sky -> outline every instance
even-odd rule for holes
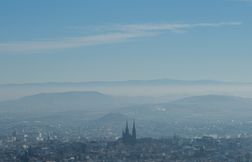
[[[45,0],[41,1],[27,0],[1,0],[0,6],[0,84],[18,83],[59,82],[111,81],[116,80],[143,80],[167,78],[186,80],[214,80],[248,82],[252,82],[252,62],[252,18],[252,0],[246,0],[137,0],[108,0],[104,1],[98,0]]]

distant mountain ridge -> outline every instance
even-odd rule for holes
[[[18,125],[20,121],[40,121],[43,123],[48,123],[62,122],[67,125],[76,125],[80,126],[85,124],[85,128],[91,128],[95,133],[106,130],[110,132],[116,131],[119,133],[126,120],[132,121],[134,118],[137,122],[137,126],[139,130],[143,131],[142,135],[146,135],[146,133],[152,133],[148,135],[157,135],[175,132],[180,132],[182,128],[185,133],[202,133],[202,126],[203,125],[209,125],[203,130],[207,131],[211,126],[216,127],[216,124],[220,124],[234,122],[238,123],[251,121],[252,115],[252,99],[233,96],[213,95],[196,96],[188,97],[176,100],[159,103],[144,103],[136,104],[138,100],[134,100],[134,104],[128,102],[132,98],[124,97],[116,97],[93,91],[85,91],[83,92],[46,93],[43,93],[25,97],[15,100],[0,102],[0,113],[2,117],[6,117],[6,121],[10,121],[9,125],[12,125],[12,121]],[[200,126],[201,129],[195,130],[195,126]],[[218,127],[213,129],[218,129]]]
[[[203,95],[201,96],[197,96],[187,97],[177,100],[176,100],[170,103],[177,104],[195,104],[199,103],[203,104],[216,103],[228,103],[239,102],[248,103],[246,102],[252,103],[252,99],[251,98],[247,98],[235,96],[219,95]]]
[[[137,100],[130,102],[131,99],[122,97],[116,97],[92,91],[88,91],[84,92],[75,92],[53,93],[43,93],[25,97],[15,100],[0,102],[0,112],[27,113],[36,113],[34,114],[47,113],[74,112],[96,112],[100,114],[105,113],[103,114],[112,113],[114,117],[116,113],[133,118],[150,118],[150,120],[158,120],[162,118],[166,120],[165,118],[170,119],[188,118],[193,119],[195,114],[197,114],[206,119],[209,118],[229,118],[227,117],[239,118],[244,116],[249,117],[252,112],[252,99],[232,96],[214,95],[195,96],[183,98],[175,101],[169,101],[165,103],[143,103],[137,104]],[[229,117],[225,115],[229,113]]]
[[[188,97],[167,103],[138,105],[124,108],[113,114],[110,113],[94,121],[93,123],[96,127],[101,128],[105,125],[109,128],[114,127],[115,130],[120,130],[117,124],[124,125],[126,119],[130,120],[136,119],[138,131],[143,136],[149,135],[155,136],[174,135],[174,132],[186,135],[192,135],[217,134],[229,134],[249,131],[251,127],[252,107],[252,99],[233,96],[209,95],[205,95],[203,96],[196,96]]]
[[[222,120],[229,120],[233,119],[246,120],[250,119],[252,115],[252,98],[245,98],[232,96],[210,95],[206,95],[204,96],[198,96],[188,97],[174,101],[166,103],[154,104],[144,105],[136,107],[131,107],[127,109],[124,109],[123,114],[129,115],[134,114],[134,116],[145,120],[160,120],[168,122],[175,121],[181,121],[185,122],[202,120],[201,121],[213,120],[211,121]]]
[[[23,97],[19,99],[0,102],[0,111],[23,112],[33,112],[37,113],[42,112],[53,112],[74,111],[80,110],[91,111],[99,109],[100,109],[100,111],[109,107],[113,108],[111,107],[117,106],[121,104],[121,102],[116,100],[114,97],[97,92],[91,91],[88,91],[84,92],[74,92],[52,93],[42,93],[34,95]]]
[[[115,86],[124,85],[165,85],[169,84],[173,85],[180,84],[186,84],[190,85],[201,84],[244,84],[250,84],[250,83],[230,82],[226,81],[208,80],[187,80],[167,79],[156,79],[154,80],[136,80],[116,81],[98,81],[78,82],[57,82],[37,83],[33,83],[13,84],[0,84],[0,88],[2,86],[68,86],[93,86],[110,86],[117,85]]]

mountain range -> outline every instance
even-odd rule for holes
[[[252,84],[250,83],[231,82],[227,81],[207,80],[186,80],[168,79],[156,79],[152,80],[136,80],[116,81],[99,81],[79,82],[56,82],[38,83],[34,83],[12,84],[1,84],[0,86],[4,87],[5,86],[113,86],[132,85],[178,85],[191,85],[200,84],[198,85],[212,84],[216,85],[217,84]]]
[[[212,125],[214,130],[223,130],[223,125],[228,125],[233,122],[239,125],[241,123],[250,123],[252,116],[252,99],[233,96],[213,95],[195,96],[187,97],[173,101],[169,101],[160,103],[150,103],[144,100],[144,102],[140,102],[136,99],[128,97],[120,97],[112,96],[96,92],[76,92],[54,93],[45,93],[24,97],[19,99],[0,102],[0,112],[2,124],[5,123],[18,124],[22,121],[38,121],[48,123],[63,122],[67,125],[86,125],[87,128],[97,130],[103,130],[105,126],[108,131],[112,129],[116,131],[120,130],[126,120],[136,120],[142,133],[150,136],[161,135],[168,132],[180,132],[182,129],[186,133],[190,128],[190,131],[200,133],[208,131]],[[246,130],[249,126],[245,126]],[[216,127],[216,124],[220,126]]]

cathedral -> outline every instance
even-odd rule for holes
[[[122,131],[122,139],[123,143],[128,144],[135,144],[136,142],[136,134],[135,121],[133,121],[133,124],[132,133],[129,132],[128,121],[126,121],[126,127],[124,131]]]

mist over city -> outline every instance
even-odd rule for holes
[[[112,0],[100,1],[96,0],[76,1],[58,0],[53,1],[47,0],[39,1],[27,0],[23,1],[15,0],[10,1],[4,0],[0,2],[0,152],[0,162],[252,162],[252,54],[252,22],[250,16],[252,12],[252,0],[213,0],[209,1],[189,0],[179,0],[173,1],[151,0],[128,1]]]

